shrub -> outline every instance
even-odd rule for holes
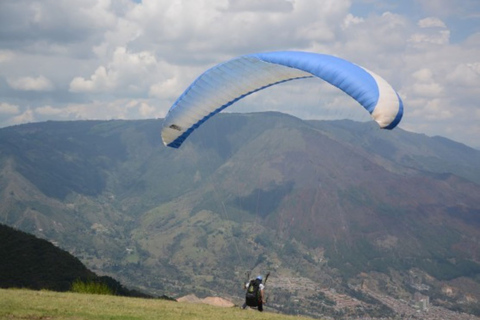
[[[71,290],[72,292],[81,293],[94,294],[113,295],[113,291],[112,290],[107,284],[99,282],[91,281],[86,281],[86,282],[79,280],[77,280],[72,283]]]

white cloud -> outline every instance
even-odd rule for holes
[[[20,109],[18,105],[14,105],[12,104],[2,102],[1,104],[0,102],[0,114],[9,115],[14,115],[19,113],[20,111]]]
[[[147,0],[133,10],[127,17],[138,25],[144,31],[134,43],[154,48],[161,51],[166,60],[177,63],[195,64],[221,61],[236,55],[258,51],[300,48],[310,45],[314,41],[331,41],[335,32],[339,27],[337,22],[347,14],[349,0],[307,1],[270,1],[230,2],[223,0],[200,0],[192,2],[174,1],[155,1]]]
[[[150,86],[149,93],[150,96],[160,98],[169,98],[174,99],[183,88],[181,86],[178,80],[178,76],[173,78],[169,78],[164,81],[156,83]]]
[[[114,76],[110,75],[110,78],[105,67],[101,65],[88,80],[82,77],[75,77],[70,84],[70,92],[96,92],[107,91],[115,86],[115,81]]]
[[[29,91],[50,91],[54,89],[54,85],[49,79],[44,76],[32,77],[26,76],[28,77],[23,77],[12,79],[7,79],[7,82],[10,87],[16,90]]]
[[[349,13],[344,19],[343,24],[343,29],[348,29],[346,28],[352,27],[365,21],[364,19],[360,17],[356,17]]]
[[[86,119],[139,119],[163,117],[164,113],[161,112],[148,101],[144,99],[118,99],[106,102],[104,101],[95,101],[87,103],[72,103],[65,106],[57,107],[47,105],[36,108],[30,111],[31,119],[42,120],[46,120],[53,116],[59,119],[69,120]]]
[[[450,38],[450,31],[448,30],[442,30],[435,33],[429,33],[431,34],[423,33],[418,33],[414,34],[410,37],[410,41],[414,43],[428,43],[440,45],[448,43]]]
[[[415,81],[413,84],[413,91],[417,96],[422,97],[429,97],[433,98],[441,96],[444,90],[443,86],[437,82],[433,78],[433,73],[429,68],[424,68],[415,72],[414,72],[412,76]]]
[[[411,35],[409,41],[415,45],[420,44],[429,43],[427,44],[443,45],[448,44],[450,40],[450,36],[451,32],[447,28],[443,21],[435,17],[429,17],[418,21],[417,24],[420,29],[415,33]]]
[[[446,28],[446,26],[444,22],[438,18],[434,17],[427,17],[429,18],[425,18],[418,21],[418,26],[421,28],[430,28],[435,27]]]
[[[455,68],[451,73],[447,74],[445,79],[447,80],[449,84],[454,85],[460,85],[478,90],[480,83],[480,59],[478,62],[468,63],[461,63],[455,67]]]
[[[8,121],[10,125],[26,123],[34,122],[35,120],[34,114],[32,110],[30,109],[28,109],[22,113],[18,115],[13,117]]]
[[[118,47],[113,54],[112,61],[106,66],[99,66],[91,76],[87,79],[80,77],[75,77],[70,84],[70,92],[110,92],[117,89],[133,93],[146,90],[148,85],[148,79],[155,78],[158,71],[158,65],[155,57],[152,53],[145,51],[137,53],[127,52],[126,47]]]
[[[426,119],[431,120],[436,120],[449,119],[453,117],[454,117],[454,112],[452,112],[452,110],[444,108],[441,99],[435,98],[433,99],[427,100],[426,103],[424,110],[424,115]]]
[[[145,102],[141,102],[138,106],[138,108],[140,115],[144,118],[150,117],[155,115],[156,109],[154,106],[152,106]]]
[[[478,98],[480,54],[480,31],[475,23],[480,15],[478,0],[462,0],[454,2],[447,0],[407,0],[388,4],[378,0],[362,1],[362,13],[351,0],[203,0],[193,1],[171,0],[144,0],[139,3],[129,0],[47,0],[43,1],[0,1],[0,80],[7,84],[0,87],[4,109],[12,113],[2,112],[2,125],[22,121],[41,121],[49,119],[127,119],[163,116],[181,92],[207,68],[236,56],[252,52],[282,50],[302,50],[333,54],[353,61],[379,74],[400,91],[405,104],[405,118],[399,126],[428,134],[441,134],[470,144],[475,139],[471,132],[478,132]],[[251,96],[235,105],[231,110],[278,110],[306,118],[329,117],[319,111],[319,104],[325,109],[334,110],[351,107],[349,98],[320,82],[306,80],[283,85]],[[454,118],[448,110],[455,110]],[[19,90],[28,92],[19,96]]]
[[[255,0],[228,0],[228,10],[233,11],[250,11],[254,12],[259,11],[264,11],[273,12],[271,11],[280,12],[291,12],[293,9],[294,1],[282,0],[265,0],[261,1]]]
[[[65,113],[65,108],[55,108],[51,106],[42,106],[44,107],[39,107],[34,110],[35,113],[39,115],[51,116],[55,116],[60,115]]]

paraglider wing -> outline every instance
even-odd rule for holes
[[[212,116],[244,97],[255,92],[276,84],[292,80],[313,77],[321,78],[348,94],[368,111],[381,128],[392,129],[400,122],[403,114],[403,102],[392,87],[381,77],[357,65],[337,57],[321,54],[305,52],[284,51],[280,52],[258,53],[239,57],[213,67],[202,74],[190,85],[176,101],[170,109],[164,121],[162,132],[162,140],[166,146],[178,148],[191,132]]]

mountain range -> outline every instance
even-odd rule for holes
[[[391,131],[379,130],[374,124],[349,121],[306,121],[282,113],[268,112],[247,114],[219,114],[194,132],[180,149],[164,148],[159,134],[163,119],[127,121],[81,121],[33,123],[0,129],[0,222],[51,241],[77,257],[96,273],[112,276],[129,286],[153,294],[181,295],[194,292],[197,296],[220,295],[240,300],[246,272],[261,273],[271,271],[269,282],[269,306],[283,312],[294,313],[301,312],[315,316],[346,312],[329,298],[332,291],[363,301],[362,308],[348,311],[357,314],[384,315],[394,312],[370,297],[379,292],[399,300],[411,300],[416,292],[428,296],[432,304],[479,315],[480,282],[480,151],[441,137],[430,137],[397,129]]]

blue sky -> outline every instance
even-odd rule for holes
[[[405,115],[400,127],[408,131],[443,136],[480,149],[480,0],[399,0],[395,1],[359,0],[147,0],[140,1],[124,0],[1,0],[0,5],[0,127],[49,120],[103,119],[142,119],[163,117],[175,100],[192,81],[207,68],[236,56],[256,52],[283,50],[303,50],[336,55],[363,66],[384,77],[400,94],[405,104]],[[307,80],[293,82],[254,94],[232,107],[229,111],[240,112],[276,110],[307,119],[350,118],[363,121],[370,119],[349,97],[320,81]]]

